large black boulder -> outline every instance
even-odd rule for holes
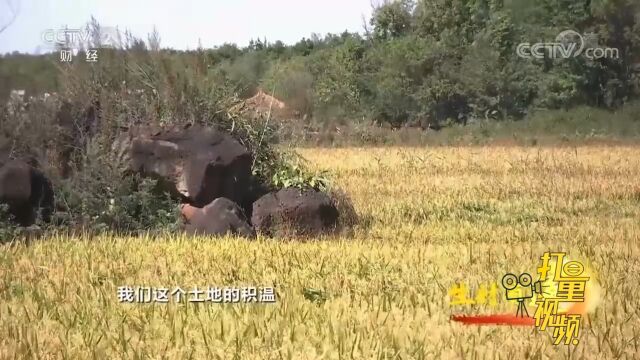
[[[294,188],[286,188],[276,192],[269,193],[257,200],[253,205],[253,210],[251,219],[254,227],[257,231],[268,236],[311,236],[332,233],[338,225],[339,212],[330,197],[325,193],[313,190],[302,190]]]
[[[25,227],[33,225],[40,216],[43,221],[49,222],[54,209],[54,194],[51,182],[43,173],[26,162],[19,160],[9,160],[8,162],[0,161],[0,204],[4,204],[8,206],[9,213],[18,224]]]
[[[201,208],[222,196],[240,204],[252,203],[250,187],[252,180],[251,170],[253,157],[247,149],[229,134],[219,130],[197,126],[156,130],[149,128],[131,129],[120,137],[113,147],[119,158],[125,162],[130,170],[141,175],[157,178],[164,189],[176,196],[181,198],[182,202]]]
[[[248,224],[245,216],[242,210],[237,204],[226,198],[219,198],[203,208],[197,208],[190,205],[183,205],[181,210],[186,223],[185,227],[185,231],[191,234],[200,235],[223,236],[228,234],[241,236],[251,238],[255,238],[255,232],[252,227]]]

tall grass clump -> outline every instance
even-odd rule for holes
[[[275,130],[264,117],[249,116],[243,109],[236,87],[222,80],[209,70],[212,59],[201,49],[177,56],[173,51],[160,49],[158,33],[154,32],[146,43],[127,32],[119,36],[117,46],[103,47],[100,25],[93,18],[87,27],[92,36],[85,49],[97,49],[98,61],[86,62],[83,49],[70,63],[57,63],[61,91],[52,99],[31,100],[20,112],[3,110],[0,117],[5,140],[14,155],[29,154],[54,178],[58,209],[55,223],[59,226],[129,231],[174,228],[179,218],[175,201],[166,194],[154,194],[154,181],[124,174],[125,164],[114,149],[115,139],[134,126],[175,127],[190,125],[214,127],[229,133],[254,155],[253,172],[257,183],[268,188],[276,187],[282,179],[275,174],[295,174],[303,187],[321,188],[327,181],[305,173],[306,169],[290,162],[290,158],[274,147]],[[27,137],[24,130],[27,126],[31,129]]]

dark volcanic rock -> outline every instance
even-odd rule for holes
[[[22,226],[29,226],[35,223],[39,214],[44,221],[49,221],[54,208],[54,195],[52,186],[50,180],[40,171],[25,162],[18,160],[12,160],[0,165],[0,203],[8,205],[9,214],[12,215],[17,223]]]
[[[247,149],[227,133],[213,129],[194,126],[194,127],[155,131],[149,128],[132,130],[119,139],[114,148],[118,156],[126,162],[132,171],[159,179],[161,184],[171,193],[181,198],[183,202],[201,208],[222,196],[240,204],[246,204],[252,176],[251,170],[252,157]]]
[[[237,204],[226,198],[218,198],[208,205],[201,209],[188,205],[183,205],[181,210],[186,223],[185,229],[188,233],[193,234],[223,236],[227,234],[244,236],[250,238],[255,237],[255,232],[247,222],[242,210]]]
[[[317,235],[334,231],[338,223],[339,213],[328,194],[312,190],[301,190],[293,188],[286,188],[277,192],[268,194],[262,197],[253,204],[252,223],[257,231],[270,236],[305,235]]]

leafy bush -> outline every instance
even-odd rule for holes
[[[54,144],[52,152],[64,155],[59,163],[48,161],[45,167],[54,180],[59,208],[54,223],[64,228],[98,231],[114,231],[129,232],[176,229],[179,218],[178,202],[161,191],[153,180],[145,179],[123,172],[124,167],[112,150],[112,145],[123,129],[136,125],[176,125],[197,124],[215,127],[228,132],[244,145],[254,154],[253,172],[258,181],[269,187],[278,187],[293,180],[293,186],[321,188],[324,184],[320,178],[307,175],[304,169],[287,163],[287,159],[272,145],[276,139],[274,127],[265,119],[251,117],[237,109],[242,100],[236,94],[240,81],[252,85],[257,76],[246,81],[231,76],[222,79],[214,72],[210,72],[212,59],[202,50],[178,58],[168,51],[149,49],[139,40],[127,35],[118,49],[99,49],[99,63],[88,63],[76,58],[71,64],[60,64],[60,102],[52,108],[63,108],[56,112],[34,107],[10,116],[5,112],[1,119],[5,136],[16,141],[24,152],[44,150],[43,144]],[[30,136],[22,136],[24,124],[36,125],[36,121],[43,125],[32,127]],[[274,175],[295,169],[290,179]],[[69,170],[58,174],[54,171],[61,163]],[[242,73],[242,64],[238,63],[236,74]],[[255,53],[255,61],[261,61],[262,54]],[[247,67],[253,67],[252,62],[248,60]],[[100,28],[94,21],[93,28]]]
[[[75,181],[64,181],[58,184],[56,194],[63,210],[56,213],[54,223],[66,229],[75,229],[89,231],[129,232],[150,231],[173,231],[178,230],[180,222],[180,214],[177,201],[167,194],[158,191],[155,180],[149,179],[141,179],[133,177],[126,177],[119,181],[114,181],[111,186],[102,187],[103,191],[95,191],[106,184],[102,178],[80,184]]]
[[[329,186],[329,181],[326,173],[311,174],[298,164],[287,165],[274,173],[272,181],[273,185],[279,188],[287,188],[291,187],[295,188],[304,189],[310,188],[319,191],[326,191]]]
[[[301,115],[311,115],[313,112],[313,76],[306,68],[304,62],[299,59],[288,61],[284,61],[272,66],[266,75],[263,81],[263,87],[269,91],[275,90],[274,95],[286,103],[288,108]]]

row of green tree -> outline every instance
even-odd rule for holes
[[[200,75],[233,88],[242,97],[249,97],[260,88],[274,93],[298,113],[310,115],[317,119],[368,119],[397,126],[408,124],[432,125],[447,121],[465,122],[473,118],[519,118],[538,109],[570,108],[579,105],[616,108],[640,95],[640,2],[632,0],[398,0],[384,2],[376,7],[363,32],[311,36],[291,45],[259,39],[242,48],[232,44],[186,52],[169,50],[176,58],[197,57],[204,68]],[[0,61],[1,97],[11,88],[34,90],[56,90],[56,59],[54,54],[35,59],[22,55],[5,56]],[[516,50],[521,43],[550,43],[565,29],[589,36],[591,46],[616,48],[616,57],[593,59],[586,56],[527,58],[519,56]],[[139,51],[147,51],[160,45],[158,35],[153,33],[148,42],[139,41],[134,44]]]

